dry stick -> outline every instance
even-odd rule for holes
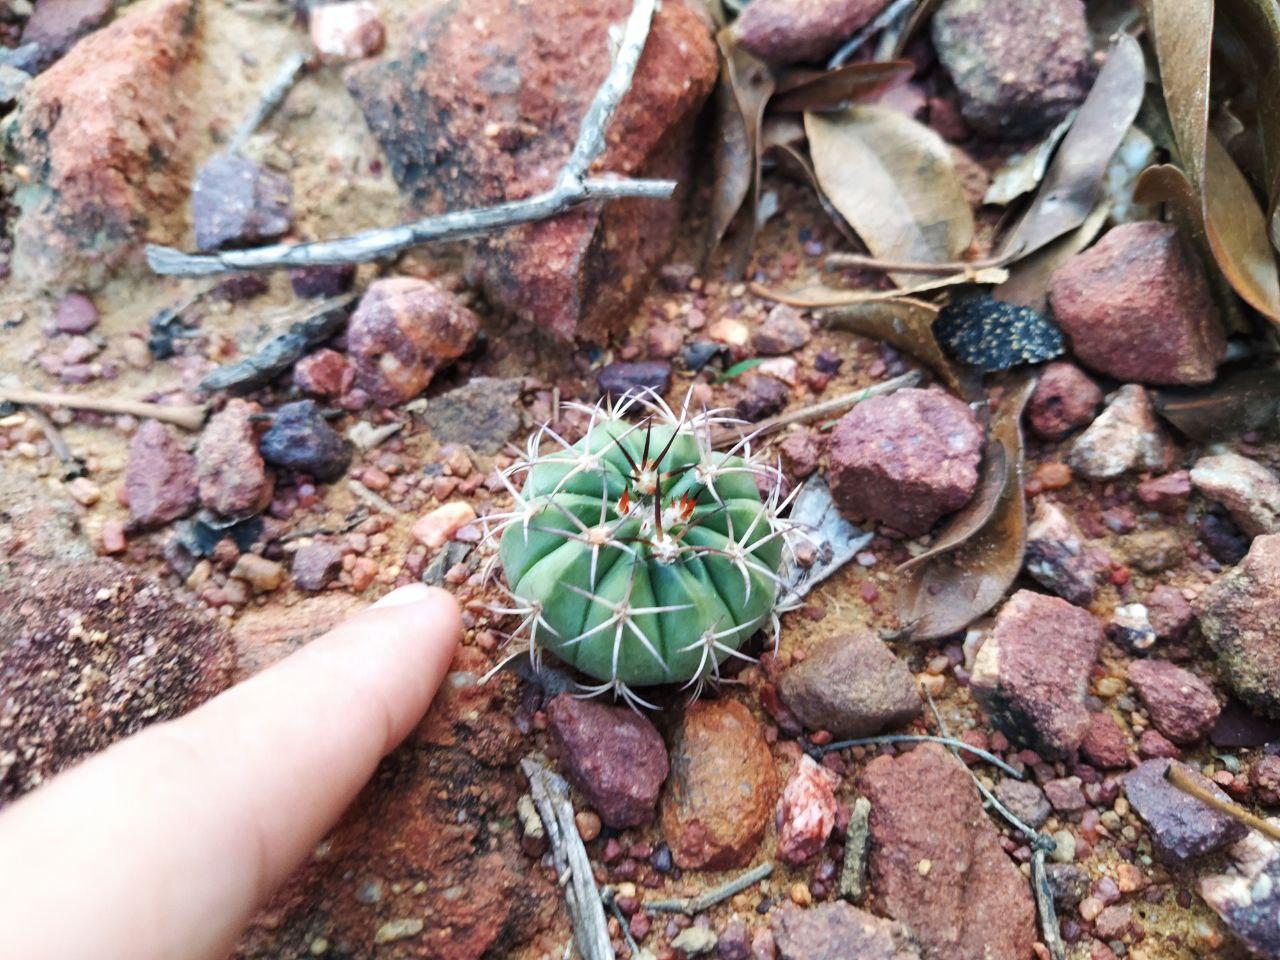
[[[635,0],[612,66],[584,116],[575,146],[552,188],[527,198],[470,210],[452,212],[395,227],[369,229],[342,239],[296,244],[277,244],[252,249],[192,255],[167,247],[147,246],[147,258],[152,269],[159,274],[179,276],[215,275],[227,272],[369,262],[425,243],[472,238],[502,228],[549,218],[589,201],[633,197],[669,200],[677,185],[675,181],[595,178],[586,177],[591,165],[605,149],[608,124],[629,87],[646,40],[657,0]]]
[[[650,911],[681,913],[692,916],[704,911],[767,878],[772,874],[774,866],[773,862],[764,862],[722,885],[693,898],[680,898],[648,902],[643,905]]]
[[[1021,779],[1022,775],[1018,771],[990,752],[960,740],[946,736],[897,734],[884,735],[839,741],[815,747],[822,754],[836,750],[862,746],[887,745],[902,743],[937,743],[949,747],[953,750],[963,750],[981,758],[1016,779]]]
[[[73,453],[66,441],[57,427],[44,411],[37,406],[29,405],[24,407],[28,416],[32,418],[38,424],[59,460],[63,465],[71,465],[75,476],[85,474],[85,463]]]
[[[533,756],[521,760],[521,767],[529,781],[532,798],[542,820],[552,849],[552,855],[564,892],[578,950],[584,960],[615,960],[602,902],[585,848],[577,830],[567,782],[561,777],[543,766]]]
[[[918,384],[922,378],[920,371],[913,371],[864,389],[846,394],[761,421],[754,425],[732,425],[718,427],[712,434],[712,445],[717,448],[731,446],[745,436],[760,438],[771,435],[792,424],[808,422],[842,411],[872,397],[889,393]]]
[[[288,58],[273,78],[261,96],[254,110],[237,129],[228,143],[228,152],[239,153],[248,139],[270,116],[277,108],[294,85],[307,59],[302,53],[296,53]]]
[[[1189,777],[1186,771],[1172,763],[1165,772],[1165,779],[1176,788],[1218,811],[1227,815],[1275,840],[1280,840],[1280,827],[1251,813],[1240,805],[1217,796]]]
[[[105,398],[4,387],[0,385],[0,402],[6,401],[19,404],[117,414],[153,419],[193,431],[200,430],[209,411],[205,405],[166,405],[115,398]]]
[[[888,26],[919,0],[898,0],[883,11],[874,19],[851,37],[831,58],[827,66],[828,70],[834,70],[844,65],[852,55],[860,49],[872,35]]]
[[[963,273],[1004,266],[1014,258],[1017,252],[985,258],[966,261],[931,262],[917,261],[896,261],[880,259],[867,255],[840,252],[828,255],[824,263],[825,269],[857,268],[888,272],[939,274]]]

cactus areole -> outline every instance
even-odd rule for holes
[[[528,457],[513,466],[507,476],[525,475],[512,512],[504,516],[499,555],[514,601],[533,654],[544,648],[602,683],[591,691],[612,691],[634,702],[633,687],[678,682],[698,688],[718,680],[720,664],[730,655],[750,659],[738,650],[759,628],[773,620],[782,585],[779,573],[790,525],[779,517],[778,472],[752,457],[748,440],[723,453],[711,449],[711,426],[726,421],[714,413],[676,414],[658,398],[625,397],[616,408],[590,407],[591,422],[583,438],[570,446],[545,429],[531,440]],[[554,453],[538,454],[545,433],[559,443]],[[773,492],[762,500],[757,479],[767,480]],[[624,418],[628,412],[639,413],[634,423]]]

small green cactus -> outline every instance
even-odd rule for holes
[[[652,706],[633,694],[633,687],[680,682],[697,690],[718,680],[720,664],[729,656],[751,660],[739,650],[758,629],[777,618],[779,596],[786,592],[779,573],[792,526],[779,516],[788,504],[779,500],[780,474],[751,455],[749,438],[723,454],[712,449],[710,428],[729,421],[718,413],[676,414],[657,395],[628,395],[614,407],[589,406],[590,422],[583,439],[571,445],[545,427],[531,438],[527,455],[504,474],[516,506],[501,518],[499,558],[515,603],[501,612],[518,616],[532,656],[545,649],[602,683],[585,689],[593,694],[611,691],[630,702]],[[773,492],[762,500],[756,479],[766,478]],[[545,436],[556,442],[558,450],[539,454]],[[634,424],[623,417],[634,408],[645,414]],[[524,474],[523,488],[518,490],[509,478]]]

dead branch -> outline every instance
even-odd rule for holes
[[[1016,779],[1023,779],[1018,771],[990,752],[960,740],[945,736],[897,734],[876,736],[839,741],[815,747],[820,755],[835,750],[861,746],[888,745],[903,743],[937,743],[948,747],[954,751],[961,750],[972,754],[995,766]]]
[[[0,385],[0,402],[6,401],[18,404],[125,415],[153,419],[174,425],[186,430],[195,431],[201,429],[209,409],[203,405],[167,405],[117,398],[96,397],[4,387]]]
[[[237,129],[228,143],[228,150],[232,153],[239,153],[248,139],[269,117],[277,109],[294,85],[307,59],[302,53],[295,53],[287,59],[272,79],[260,97],[254,110]]]
[[[531,197],[470,210],[457,211],[390,228],[374,228],[339,239],[296,244],[276,244],[257,248],[192,255],[171,248],[151,245],[146,248],[149,266],[158,274],[189,277],[235,272],[368,262],[428,243],[472,238],[507,227],[546,219],[588,202],[630,197],[669,200],[677,185],[675,181],[587,176],[590,167],[605,149],[608,124],[629,87],[647,38],[657,0],[635,0],[612,65],[584,116],[576,143],[554,186]]]
[[[731,880],[696,897],[651,901],[646,901],[644,905],[649,911],[681,913],[691,916],[698,914],[771,876],[774,866],[772,862],[764,862]]]

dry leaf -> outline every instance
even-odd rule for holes
[[[1102,181],[1111,159],[1142,105],[1145,81],[1145,65],[1141,49],[1132,37],[1123,35],[1116,40],[1099,75],[1057,151],[1046,175],[1029,208],[1002,245],[1004,252],[1024,257],[1082,224],[1096,205],[1101,192]]]
[[[772,113],[819,111],[835,109],[859,100],[871,99],[909,79],[914,71],[914,63],[904,60],[893,60],[882,62],[859,62],[828,71],[793,71],[780,82],[768,109]]]
[[[1171,388],[1155,391],[1154,402],[1157,411],[1185,435],[1197,441],[1210,442],[1237,436],[1244,430],[1275,429],[1280,408],[1280,368],[1240,370],[1221,375],[1214,384],[1201,388]]]
[[[975,284],[984,285],[1002,284],[1009,278],[1009,271],[1000,267],[987,267],[924,281],[913,287],[891,290],[850,290],[832,287],[822,284],[811,284],[786,291],[776,291],[758,284],[751,284],[752,291],[763,298],[801,308],[821,308],[893,300],[954,286]]]
[[[1003,206],[1035,189],[1043,179],[1055,150],[1074,120],[1076,112],[1072,111],[1065,119],[1052,129],[1042,141],[1030,150],[1012,155],[995,174],[983,198],[983,204]]]
[[[1048,290],[1051,276],[1060,266],[1091,243],[1107,220],[1110,210],[1109,204],[1104,200],[1093,209],[1081,225],[1027,257],[1020,259],[1010,268],[1008,280],[991,291],[994,298],[1043,312],[1047,308]]]
[[[986,524],[957,548],[916,568],[899,596],[899,621],[912,640],[928,641],[958,633],[995,606],[1021,571],[1026,535],[1026,509],[1021,473],[1023,460],[1022,411],[1036,381],[1035,375],[1023,374],[1013,379],[991,424],[991,439],[1002,444],[1006,452],[1006,484]]]
[[[1148,0],[1148,21],[1151,27],[1170,124],[1173,132],[1181,166],[1198,194],[1204,182],[1209,109],[1209,83],[1214,15],[1214,0]]]
[[[1009,479],[1006,450],[1002,442],[992,438],[987,444],[981,465],[977,491],[969,502],[949,519],[938,535],[930,549],[900,565],[899,572],[907,572],[960,547],[983,529],[993,516]]]
[[[814,171],[827,197],[877,258],[930,263],[955,260],[969,247],[973,237],[973,216],[953,168],[949,147],[936,133],[897,111],[878,106],[859,106],[834,114],[805,113],[805,121]],[[900,286],[910,285],[914,280],[901,274],[890,274]]]

